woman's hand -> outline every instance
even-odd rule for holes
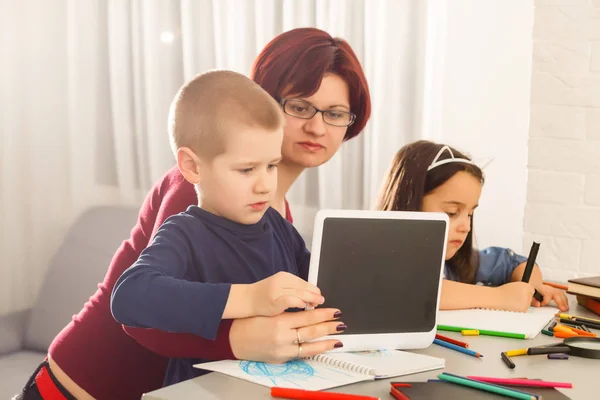
[[[564,291],[547,285],[541,285],[537,290],[543,295],[543,299],[541,303],[534,298],[531,303],[531,305],[536,307],[548,305],[553,299],[559,309],[564,312],[569,310],[569,306],[567,297]]]
[[[315,309],[298,312],[289,312],[270,317],[253,317],[234,320],[230,332],[230,342],[233,354],[239,359],[277,363],[286,362],[299,356],[299,346],[296,342],[299,334],[302,343],[301,357],[308,357],[343,346],[340,340],[321,340],[310,343],[308,342],[330,335],[344,331],[347,327],[337,319],[342,315],[338,309]]]

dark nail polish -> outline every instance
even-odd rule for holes
[[[337,342],[334,346],[334,348],[341,348],[343,347],[343,343],[341,342]]]
[[[334,313],[333,317],[336,318],[340,318],[342,316],[342,312],[340,311],[338,311]]]
[[[345,331],[347,328],[348,327],[344,324],[340,324],[336,327],[336,331],[341,332]]]

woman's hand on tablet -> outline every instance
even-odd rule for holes
[[[280,314],[289,308],[304,308],[308,305],[315,307],[323,303],[324,299],[320,291],[317,287],[294,275],[286,272],[279,272],[271,276],[248,286],[250,291],[248,301],[251,301],[251,307],[253,311],[252,315],[259,316],[272,316]]]
[[[299,345],[297,341],[299,335],[302,348],[300,357],[308,357],[342,347],[342,342],[338,340],[320,340],[310,343],[325,336],[339,333],[345,330],[345,325],[339,319],[341,312],[336,309],[328,309],[324,308],[297,312],[284,313],[276,316],[268,317],[254,317],[242,319],[237,319],[233,322],[230,332],[230,342],[233,354],[239,359],[277,363],[285,362],[298,357],[299,353]]]

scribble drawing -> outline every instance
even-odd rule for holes
[[[294,360],[281,364],[269,364],[261,362],[247,361],[239,361],[240,368],[246,373],[254,377],[264,377],[270,380],[275,385],[278,379],[288,381],[292,381],[306,379],[314,376],[315,372],[313,368],[309,364],[302,360]]]
[[[320,367],[321,374],[304,360],[294,360],[281,364],[270,364],[261,362],[245,361],[240,361],[239,366],[242,371],[251,376],[258,379],[263,378],[269,379],[274,386],[287,386],[291,385],[303,389],[303,383],[312,379],[323,380],[330,382],[340,380],[343,382],[345,378],[352,375],[347,372],[327,367],[327,366]]]

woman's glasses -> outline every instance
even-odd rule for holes
[[[322,110],[318,109],[308,102],[303,100],[283,99],[281,105],[285,114],[302,119],[311,119],[319,111],[322,115],[323,120],[326,124],[338,127],[346,127],[352,125],[356,117],[356,115],[352,113],[336,109]]]

